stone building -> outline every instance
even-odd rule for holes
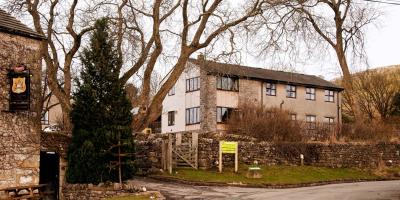
[[[241,103],[249,102],[266,107],[275,107],[290,111],[292,120],[300,120],[312,125],[321,122],[332,124],[341,123],[341,92],[343,88],[321,78],[316,76],[257,68],[214,62],[206,60],[202,57],[195,59],[189,59],[186,68],[166,97],[163,102],[162,115],[162,133],[198,130],[205,132],[221,131],[226,130],[226,121],[232,111],[238,108]]]
[[[20,22],[4,11],[0,9],[0,188],[18,186],[35,185],[39,184],[40,141],[41,85],[41,59],[40,50],[41,42],[45,37],[35,32]],[[22,73],[28,74],[26,76],[18,79],[11,78],[11,74],[17,74]],[[23,99],[18,99],[20,94],[26,94]],[[13,102],[13,99],[21,100]],[[17,84],[17,80],[22,81]]]

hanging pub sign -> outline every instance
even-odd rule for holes
[[[26,69],[27,68],[23,65],[12,66],[8,74],[10,85],[9,111],[27,110],[29,110],[30,106],[30,71]]]

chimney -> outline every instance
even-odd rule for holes
[[[205,56],[201,53],[200,52],[197,56],[197,60],[204,61],[205,60]]]

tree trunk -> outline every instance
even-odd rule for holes
[[[339,47],[340,48],[335,48],[335,50],[343,75],[343,79],[342,83],[345,90],[345,94],[343,95],[347,95],[348,101],[349,106],[354,116],[354,120],[357,121],[361,119],[362,118],[359,107],[358,101],[355,95],[353,84],[352,76],[350,73],[348,65],[344,51]]]

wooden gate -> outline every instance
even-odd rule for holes
[[[171,174],[173,167],[190,167],[198,169],[198,132],[179,132],[177,133],[168,133],[168,139],[164,140],[163,139],[162,152],[163,161],[162,165],[164,170],[168,170]]]

